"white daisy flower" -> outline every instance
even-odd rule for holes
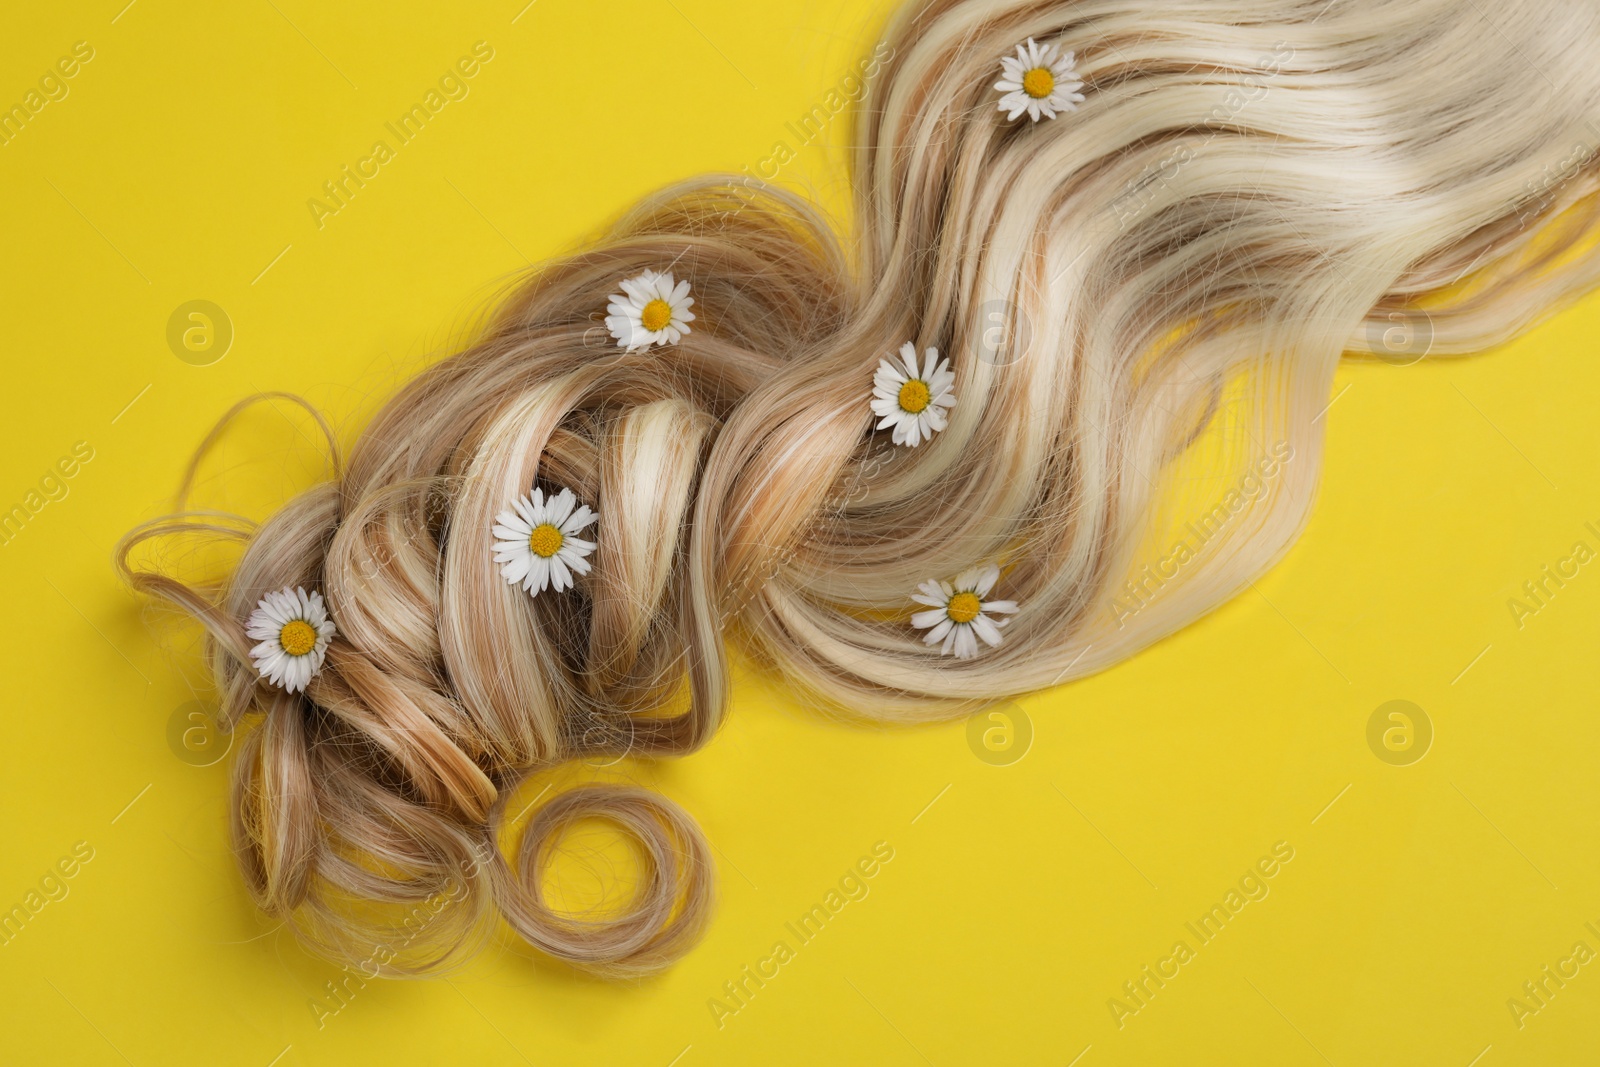
[[[893,444],[914,446],[947,427],[946,410],[954,406],[956,398],[951,389],[956,375],[948,369],[949,360],[939,360],[936,348],[926,348],[924,369],[918,370],[915,345],[909,342],[900,347],[899,355],[904,367],[882,358],[875,374],[871,407],[874,413],[882,417],[875,429],[893,427]]]
[[[262,597],[246,622],[246,636],[259,642],[250,651],[253,664],[264,679],[292,693],[303,691],[323,662],[329,644],[336,631],[319,592],[285,588]]]
[[[534,488],[531,493],[513,501],[513,509],[499,513],[493,531],[497,538],[494,557],[508,583],[520,583],[529,594],[535,596],[549,586],[559,593],[575,584],[573,573],[587,574],[592,566],[584,557],[595,551],[595,543],[574,536],[580,531],[597,520],[599,516],[586,505],[577,506],[577,498],[571,490],[564,488],[546,499],[540,489]]]
[[[1005,94],[999,102],[999,110],[1008,111],[1007,120],[1014,120],[1026,111],[1035,123],[1043,116],[1054,119],[1058,112],[1075,110],[1086,96],[1076,91],[1084,86],[1075,69],[1075,54],[1071,52],[1058,56],[1055,44],[1038,45],[1030,36],[1025,45],[1017,45],[1017,56],[1002,58],[1003,76],[993,87]]]
[[[675,344],[692,331],[688,323],[697,317],[687,309],[695,303],[688,295],[690,288],[688,280],[675,282],[672,274],[646,270],[639,276],[622,282],[623,293],[611,295],[606,322],[610,332],[620,346],[630,351],[655,345]]]
[[[992,563],[963,572],[952,581],[925,581],[911,599],[935,610],[917,612],[911,619],[913,627],[930,630],[923,639],[929,646],[942,641],[941,656],[953,653],[962,660],[974,657],[979,651],[977,638],[993,648],[1001,644],[1002,637],[999,631],[1010,620],[989,618],[989,613],[1010,614],[1019,611],[1016,602],[984,599],[1000,577],[998,566]]]

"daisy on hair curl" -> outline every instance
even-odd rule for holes
[[[940,655],[954,654],[959,659],[971,659],[979,653],[978,639],[993,648],[1003,643],[1000,631],[1010,620],[989,618],[989,614],[1006,615],[1019,611],[1015,601],[986,599],[999,577],[999,567],[992,562],[963,572],[951,581],[924,581],[911,599],[934,610],[915,613],[910,620],[913,627],[929,630],[922,639],[926,645],[941,644]]]
[[[915,345],[909,341],[899,349],[900,364],[882,358],[875,373],[871,409],[880,419],[875,429],[893,428],[892,443],[914,447],[947,427],[947,412],[957,401],[952,389],[955,375],[949,368],[949,359],[940,360],[936,348],[926,348],[924,366],[919,370]]]
[[[687,280],[675,281],[672,272],[658,272],[646,269],[641,275],[621,282],[623,293],[611,294],[606,325],[619,346],[631,351],[656,345],[675,344],[692,331],[688,324],[697,317],[688,310],[695,302],[689,295],[690,285]]]
[[[246,621],[246,635],[258,643],[249,651],[252,663],[264,680],[291,693],[303,691],[323,663],[328,646],[336,631],[319,592],[286,587],[264,595]]]
[[[1076,73],[1074,52],[1058,55],[1055,44],[1038,45],[1031,36],[1024,45],[1018,44],[1015,57],[1002,57],[1003,76],[993,87],[1004,94],[998,104],[999,110],[1006,111],[1008,120],[1014,120],[1026,112],[1035,123],[1042,118],[1055,118],[1058,112],[1073,111],[1086,97],[1078,91],[1084,84]]]
[[[596,547],[595,543],[580,538],[575,535],[600,517],[586,505],[579,505],[572,490],[564,488],[547,499],[541,489],[535,487],[530,494],[514,499],[511,510],[501,511],[496,517],[494,559],[501,564],[501,574],[510,585],[519,583],[533,597],[548,587],[559,593],[575,584],[574,574],[587,574],[591,566],[586,558]]]

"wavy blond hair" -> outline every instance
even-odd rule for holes
[[[130,533],[120,561],[132,586],[181,606],[205,624],[223,720],[248,728],[233,765],[233,838],[250,892],[319,951],[372,973],[417,973],[460,959],[500,917],[542,952],[611,975],[646,973],[684,953],[706,924],[714,886],[707,843],[678,806],[632,785],[584,784],[540,805],[508,858],[499,847],[510,794],[529,776],[593,754],[682,755],[710,739],[730,705],[726,642],[735,642],[821,704],[884,720],[929,721],[1105,668],[1224,602],[1276,560],[1299,535],[1314,497],[1332,376],[1344,352],[1402,362],[1472,352],[1502,342],[1596,282],[1600,8],[1558,0],[1503,0],[1484,13],[1457,0],[924,0],[900,11],[857,119],[852,165],[856,212],[848,254],[825,219],[797,197],[738,178],[699,179],[649,198],[591,249],[541,268],[520,284],[476,342],[406,384],[355,442],[347,464],[257,527],[189,511]],[[571,486],[601,514],[592,571],[571,593],[533,598],[501,579],[490,549],[496,512],[533,486]],[[268,687],[251,666],[243,622],[262,594],[290,584],[321,590],[339,627],[324,666],[303,695]],[[943,658],[908,623],[917,583],[997,560],[1004,596],[1021,604],[1000,645],[966,661]],[[640,880],[629,904],[609,915],[568,914],[550,902],[541,881],[560,838],[586,816],[608,819],[640,844]],[[867,399],[878,360],[908,340],[951,357],[959,399],[946,430],[912,450],[875,433]],[[599,326],[619,279],[666,267],[692,283],[698,317],[681,345],[626,353]],[[1055,120],[1009,122],[997,108],[998,59],[1030,36],[1077,53],[1086,102]],[[188,583],[129,562],[139,542],[196,531],[243,541],[241,561],[220,584]]]

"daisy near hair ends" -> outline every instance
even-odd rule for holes
[[[1016,56],[1002,59],[1003,78],[993,87],[1004,94],[998,105],[1012,121],[1026,112],[1034,123],[1043,118],[1055,118],[1059,112],[1075,110],[1086,98],[1078,91],[1084,84],[1075,74],[1074,53],[1059,54],[1054,44],[1039,45],[1030,37],[1025,45],[1017,45]]]
[[[329,643],[335,633],[335,627],[328,618],[321,594],[314,592],[308,593],[302,588],[285,588],[262,598],[246,622],[246,636],[261,642],[251,649],[252,662],[265,680],[290,692],[302,692],[323,661]]]
[[[585,558],[595,549],[594,543],[575,537],[577,533],[599,519],[586,505],[575,507],[577,500],[570,489],[563,489],[545,502],[542,490],[536,487],[530,495],[513,500],[513,510],[501,512],[493,529],[495,537],[495,560],[502,564],[502,573],[508,583],[519,583],[531,595],[536,595],[548,586],[558,593],[574,584],[573,574],[587,574],[591,566]]]
[[[953,653],[960,659],[970,659],[978,654],[977,638],[991,647],[1000,646],[1002,639],[999,629],[1007,624],[1006,619],[991,619],[990,615],[1014,614],[1019,610],[1016,602],[986,599],[999,577],[999,569],[993,563],[965,572],[951,581],[928,581],[921,584],[912,600],[935,609],[917,613],[911,617],[911,626],[930,629],[923,639],[929,645],[939,644],[942,656]]]
[[[871,410],[882,419],[877,425],[878,429],[893,428],[892,439],[894,444],[914,447],[923,439],[931,439],[934,433],[947,427],[947,410],[955,405],[955,396],[951,388],[956,377],[948,368],[948,360],[939,360],[937,349],[927,348],[924,366],[918,369],[915,345],[909,342],[901,347],[899,354],[903,369],[889,359],[882,359],[875,374]]]
[[[675,282],[671,271],[660,273],[647,269],[640,276],[621,282],[624,293],[611,295],[606,322],[609,330],[620,346],[630,351],[652,345],[674,344],[691,332],[690,323],[696,316],[687,309],[694,304],[688,281]]]
[[[1428,341],[1406,358],[1455,356],[1501,343],[1600,280],[1594,241],[1600,216],[1600,7],[1561,0],[1505,0],[1489,9],[1452,0],[1249,0],[1157,5],[1121,0],[928,0],[906,6],[887,31],[896,60],[871,83],[850,142],[856,207],[848,259],[828,223],[796,196],[722,177],[690,182],[645,201],[596,246],[533,272],[471,347],[424,370],[379,411],[334,475],[255,527],[207,512],[160,519],[130,534],[120,558],[134,587],[174,602],[204,623],[223,720],[246,729],[233,766],[232,833],[246,882],[260,905],[333,960],[367,960],[389,945],[381,973],[418,973],[457,961],[503,920],[538,950],[607,975],[645,974],[685,952],[708,921],[714,883],[708,844],[679,806],[632,785],[595,783],[534,798],[564,763],[690,753],[712,738],[729,707],[728,642],[821,705],[894,722],[936,720],[1106,668],[1223,603],[1279,558],[1302,530],[1314,497],[1333,373],[1343,353],[1390,358],[1397,320]],[[585,817],[606,819],[639,845],[637,891],[619,912],[578,916],[555,908],[541,883],[563,834]],[[335,625],[302,689],[276,686],[255,659],[305,647],[283,613],[252,619],[258,601],[287,588],[321,596]],[[223,582],[187,583],[131,561],[140,542],[187,533],[235,540],[243,553]],[[442,893],[452,901],[418,930],[405,917]],[[616,344],[589,339],[603,322]]]

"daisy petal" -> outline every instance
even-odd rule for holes
[[[599,516],[588,505],[580,504],[572,488],[560,487],[547,496],[536,486],[530,493],[514,500],[513,507],[522,520],[494,526],[493,533],[501,539],[493,542],[493,556],[507,584],[518,585],[532,597],[547,589],[562,592],[575,586],[575,576],[588,573],[591,566],[583,558],[595,550],[596,542],[578,538],[575,534],[598,520]],[[552,537],[547,528],[536,539],[532,533],[542,527],[553,527],[559,536]]]
[[[328,616],[326,603],[319,591],[297,586],[270,592],[261,598],[245,624],[245,633],[257,643],[249,650],[252,664],[264,681],[292,692],[302,691],[322,664],[328,645],[336,634],[336,628]]]

